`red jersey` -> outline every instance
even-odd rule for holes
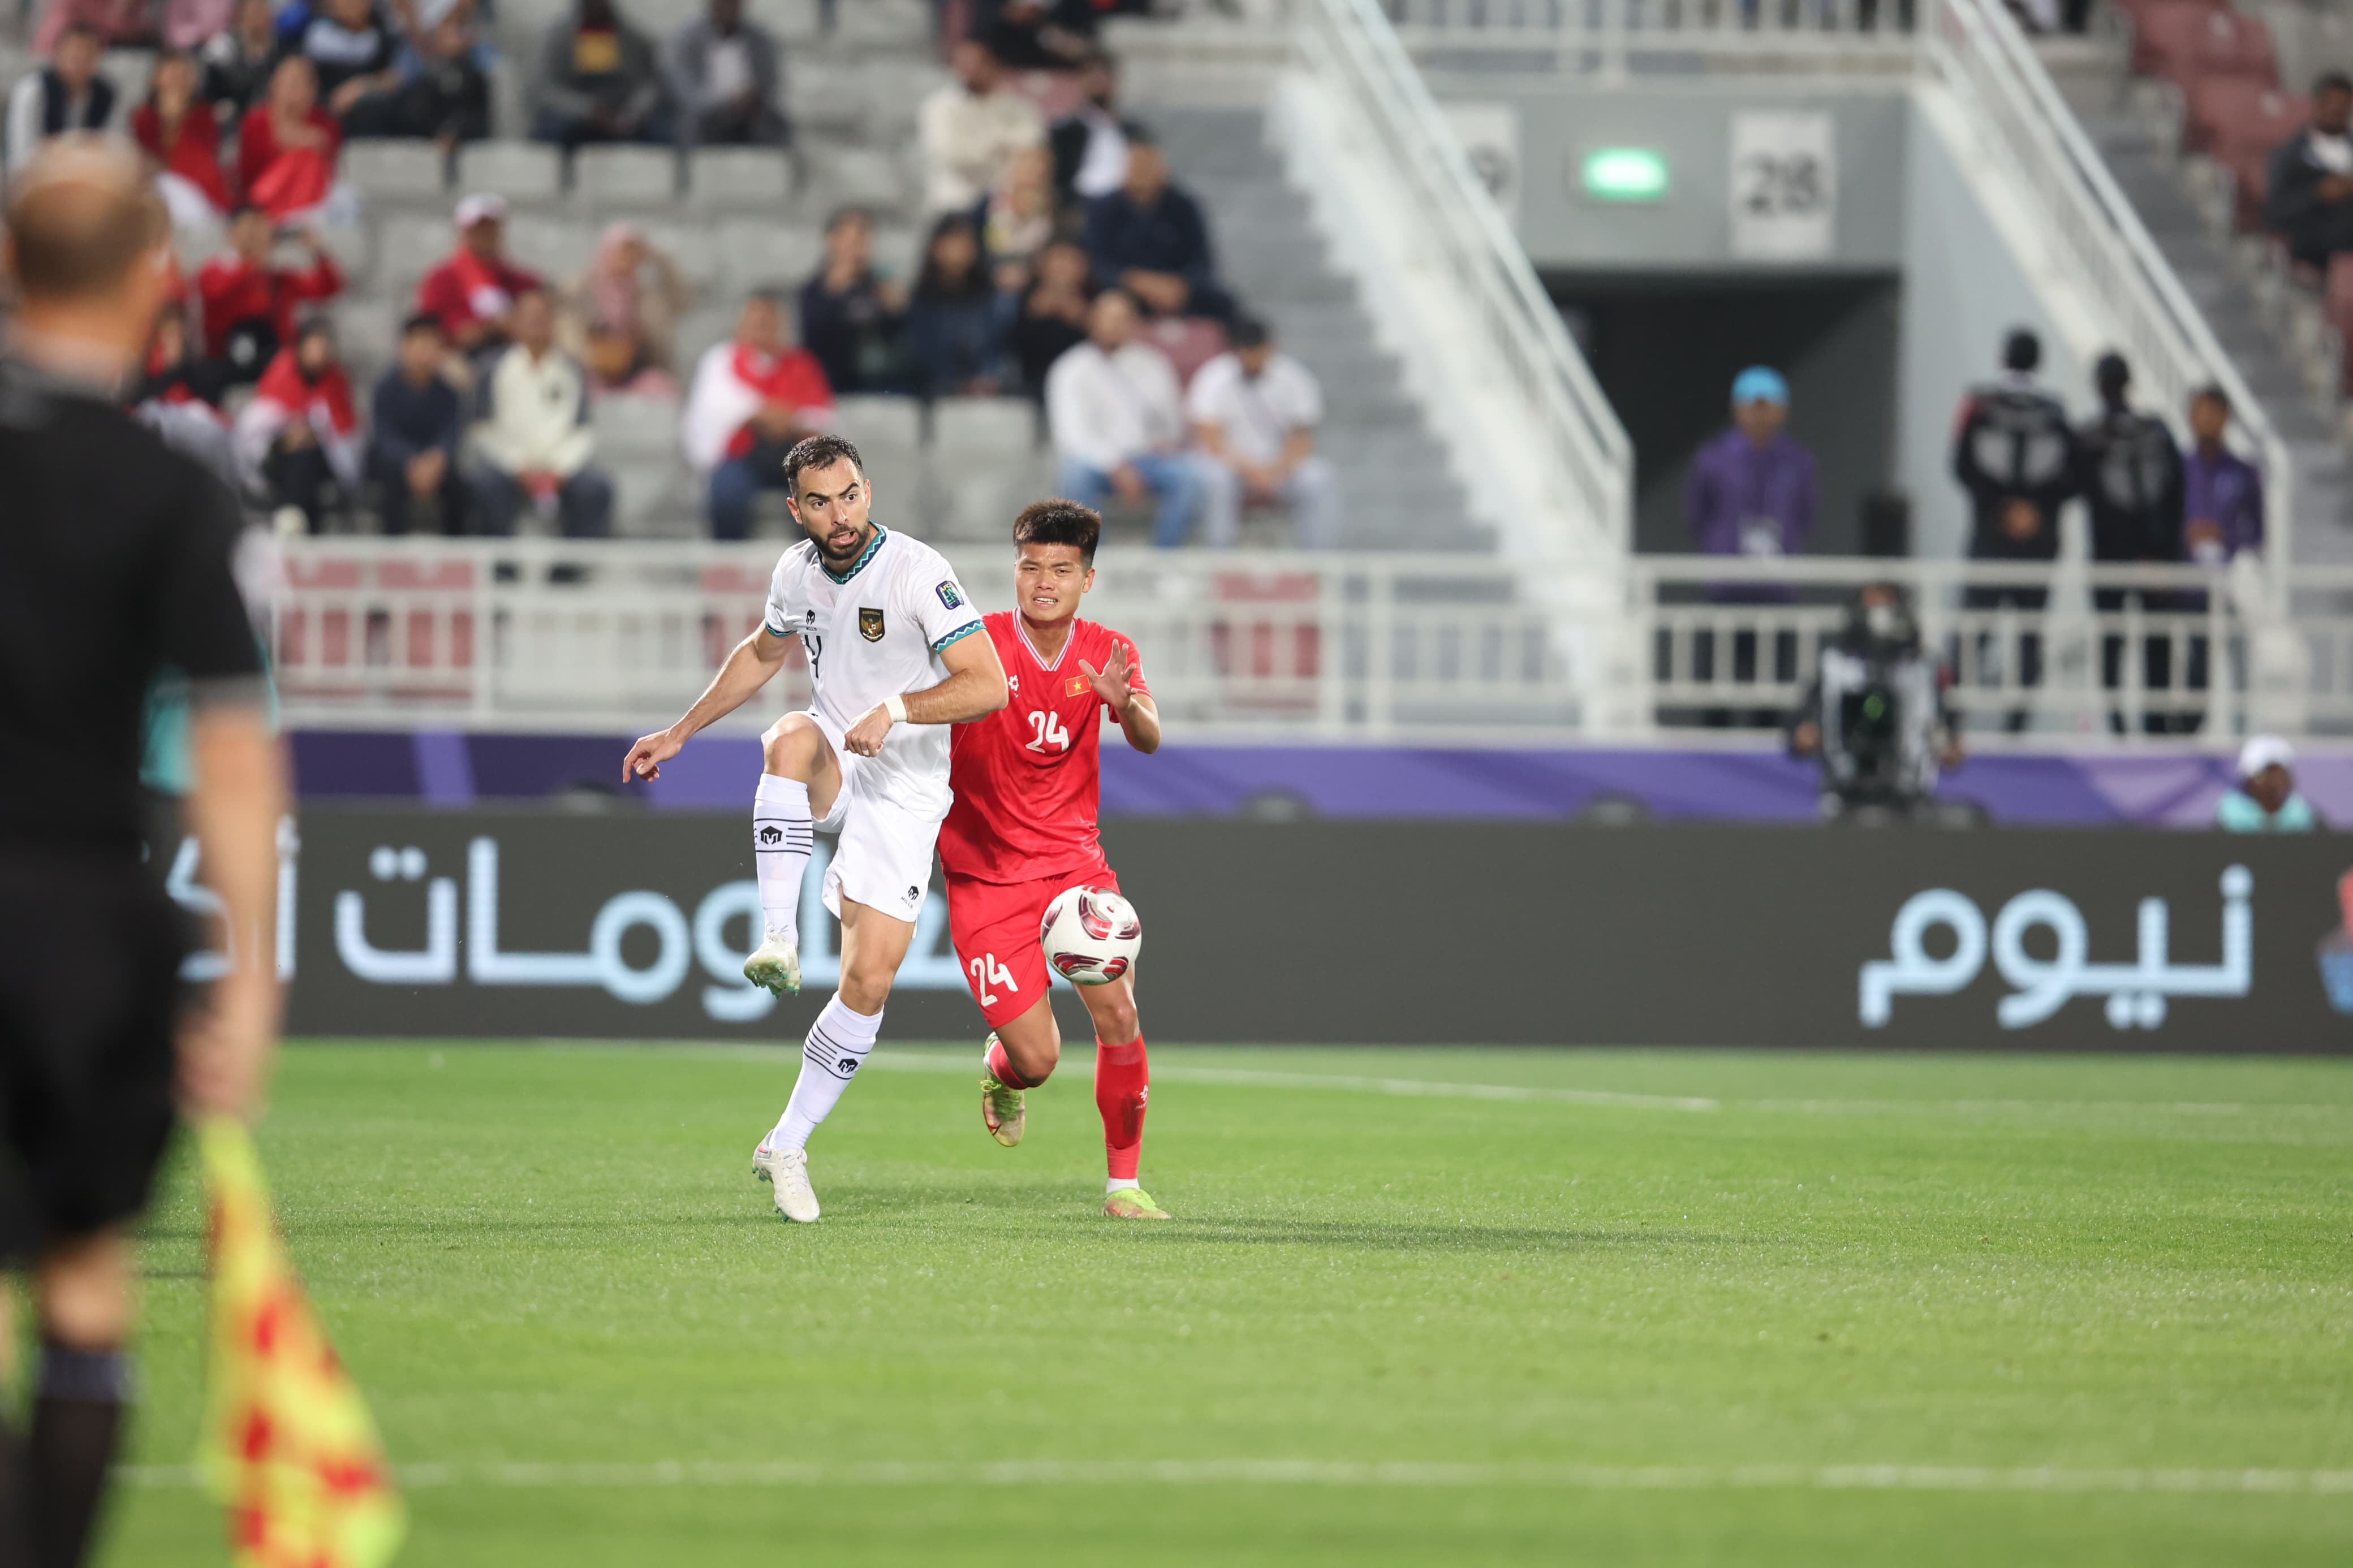
[[[1039,656],[1014,612],[997,612],[983,619],[1008,677],[1008,706],[976,721],[954,726],[951,741],[951,783],[955,797],[937,840],[942,863],[949,876],[1007,884],[1082,872],[1103,864],[1097,822],[1100,788],[1100,711],[1110,711],[1096,697],[1081,662],[1103,671],[1114,646],[1124,650],[1132,689],[1149,695],[1135,647],[1128,638],[1095,623],[1077,618],[1058,657],[1050,662]]]
[[[216,359],[227,355],[232,332],[242,323],[259,319],[269,323],[278,346],[291,346],[295,341],[297,303],[331,299],[343,289],[344,279],[330,256],[322,250],[311,267],[300,270],[248,263],[234,251],[206,261],[197,277],[206,355]]]

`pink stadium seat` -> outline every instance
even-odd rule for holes
[[[2353,392],[2353,253],[2341,253],[2331,259],[2323,299],[2324,310],[2329,322],[2347,339],[2342,392]]]
[[[2142,75],[2165,75],[2178,80],[2187,79],[2201,36],[2210,18],[2221,11],[2214,0],[2157,0],[2141,7],[2133,17],[2136,26],[2132,68]]]
[[[2235,11],[2219,11],[2210,17],[2192,51],[2191,67],[2196,80],[2233,78],[2255,80],[2268,86],[2278,84],[2277,58],[2268,26],[2257,16]]]
[[[2189,112],[2185,126],[2185,148],[2206,151],[2233,174],[2237,195],[2236,226],[2242,229],[2258,228],[2264,191],[2265,165],[2273,151],[2300,132],[2309,113],[2306,98],[2242,79],[2218,79],[2200,82],[2189,96]]]
[[[1225,330],[1216,321],[1199,318],[1165,318],[1145,325],[1141,339],[1168,356],[1181,382],[1187,383],[1199,367],[1226,349]]]
[[[1030,70],[1016,74],[1011,79],[1016,89],[1034,103],[1042,117],[1050,125],[1076,112],[1084,98],[1077,75],[1071,71]]]

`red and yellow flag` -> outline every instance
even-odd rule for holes
[[[235,1568],[381,1568],[392,1559],[405,1532],[406,1513],[365,1403],[334,1352],[293,1271],[274,1223],[256,1148],[248,1131],[229,1118],[210,1118],[195,1128],[211,1212],[212,1291],[209,1409],[198,1460],[227,1511]]]

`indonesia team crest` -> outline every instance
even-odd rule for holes
[[[861,607],[858,613],[858,626],[861,636],[870,642],[880,642],[885,635],[884,611],[880,608]]]

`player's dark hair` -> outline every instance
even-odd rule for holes
[[[1071,500],[1056,498],[1031,503],[1018,515],[1013,527],[1013,538],[1017,546],[1029,543],[1070,545],[1078,548],[1083,563],[1092,569],[1102,530],[1102,519],[1096,511]]]
[[[803,438],[789,450],[784,461],[783,470],[788,493],[797,498],[797,479],[804,470],[825,468],[847,458],[863,478],[863,463],[856,447],[847,438],[838,435],[822,434]]]
[[[2029,329],[2016,328],[2009,333],[2004,343],[2002,360],[2005,370],[2021,374],[2031,373],[2039,367],[2042,356],[2042,345],[2038,335]]]

